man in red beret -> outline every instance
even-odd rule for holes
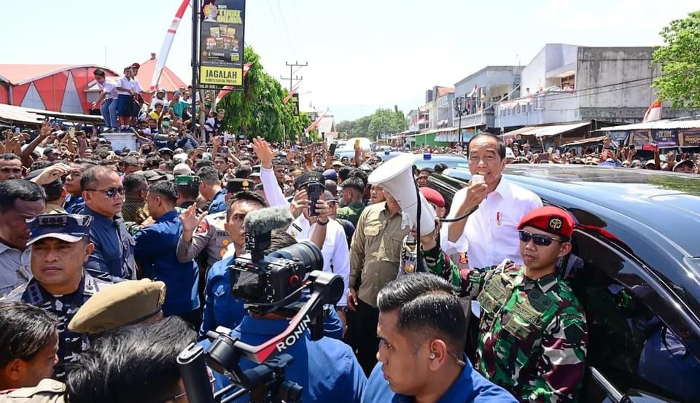
[[[447,264],[436,240],[427,236],[421,238],[429,271],[449,279],[455,285],[460,287],[462,295],[477,299],[483,310],[479,327],[479,341],[475,368],[486,378],[508,390],[521,402],[577,402],[585,367],[588,333],[584,310],[567,282],[562,279],[557,268],[557,261],[571,252],[571,237],[576,223],[568,212],[557,207],[545,206],[534,210],[524,216],[518,224],[519,249],[524,265],[516,265],[510,259],[488,269],[457,270],[453,263]]]

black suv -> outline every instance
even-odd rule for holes
[[[570,211],[578,223],[572,241],[574,255],[580,258],[578,267],[566,274],[586,312],[589,329],[588,370],[579,402],[700,402],[700,176],[631,169],[608,169],[596,167],[555,165],[518,165],[506,167],[504,178],[538,194],[544,203],[558,206]],[[467,184],[472,175],[467,168],[456,168],[430,178],[429,185],[445,197],[448,208],[456,191]]]

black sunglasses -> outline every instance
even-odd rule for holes
[[[519,237],[520,241],[527,243],[531,240],[533,241],[535,245],[542,246],[547,246],[551,245],[552,241],[563,242],[567,242],[567,241],[538,234],[534,234],[520,229],[519,233]]]
[[[105,194],[108,198],[113,198],[117,193],[121,195],[123,195],[125,191],[124,187],[113,187],[101,190],[95,189],[85,189],[88,191],[101,192]]]

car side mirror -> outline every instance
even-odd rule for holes
[[[679,403],[675,400],[669,399],[645,392],[636,390],[634,389],[630,389],[625,396],[621,399],[621,403]]]

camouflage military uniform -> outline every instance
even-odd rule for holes
[[[86,335],[68,331],[67,326],[80,307],[93,295],[110,284],[94,278],[85,272],[77,292],[69,295],[55,296],[46,291],[34,278],[26,284],[17,288],[2,299],[0,301],[14,301],[21,300],[35,306],[42,308],[58,317],[59,347],[58,354],[58,363],[54,368],[54,378],[61,380],[65,379],[66,371],[65,364],[76,361],[78,354],[85,351],[89,348],[89,341]]]
[[[520,402],[577,402],[585,367],[585,359],[588,340],[588,331],[583,309],[567,282],[560,279],[557,272],[532,281],[524,275],[525,267],[516,265],[507,260],[497,266],[479,270],[457,270],[454,264],[445,264],[444,253],[436,254],[425,253],[430,272],[443,276],[461,288],[461,294],[478,300],[482,310],[476,368],[486,378],[510,391]]]
[[[37,386],[28,388],[22,388],[14,390],[0,392],[0,403],[65,403],[65,385],[58,381],[51,379],[43,379]]]
[[[177,259],[181,262],[186,262],[195,259],[202,251],[206,249],[206,263],[209,268],[215,263],[223,258],[227,251],[228,246],[231,244],[231,239],[224,227],[226,220],[226,211],[207,215],[193,234],[191,242],[184,242],[181,237],[177,246],[176,253]]]

